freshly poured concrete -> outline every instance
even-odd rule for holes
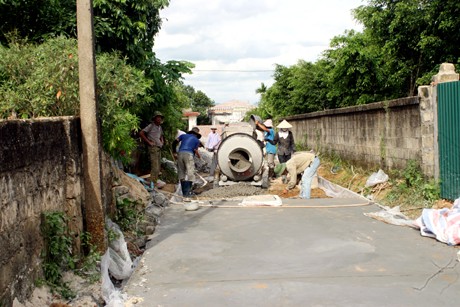
[[[390,225],[365,216],[363,212],[374,212],[380,210],[376,205],[349,207],[344,206],[365,204],[367,201],[352,199],[322,199],[302,200],[283,200],[283,207],[241,208],[219,208],[203,207],[196,211],[185,211],[181,205],[173,205],[167,209],[141,262],[123,291],[129,296],[127,301],[139,306],[456,306],[460,304],[460,267],[457,260],[457,248],[448,246],[433,239],[421,237],[418,231],[412,228]],[[289,208],[288,206],[337,206],[328,208]],[[239,202],[213,202],[213,204],[231,206]]]

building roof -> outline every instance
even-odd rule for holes
[[[198,112],[188,111],[184,111],[183,114],[184,117],[197,116],[201,114]]]
[[[197,116],[200,115],[200,112],[192,111],[192,109],[190,108],[186,109],[184,109],[182,110],[184,118],[185,117]]]
[[[244,101],[233,100],[220,104],[215,105],[215,106],[210,108],[209,111],[214,112],[233,111],[231,110],[238,109],[252,109],[256,107],[250,104],[251,103]]]

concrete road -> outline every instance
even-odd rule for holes
[[[364,200],[342,199],[314,199],[310,200],[284,200],[281,208],[201,208],[197,211],[185,211],[181,205],[173,205],[166,210],[149,249],[144,255],[139,265],[123,290],[136,306],[408,306],[460,306],[460,267],[457,260],[457,248],[448,246],[431,238],[422,237],[418,231],[411,228],[386,224],[363,215],[364,212],[375,212],[381,210],[375,205],[348,207],[343,205],[364,204]],[[321,208],[293,208],[285,206],[311,205]],[[235,205],[236,203],[222,202],[215,205]]]

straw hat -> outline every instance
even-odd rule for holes
[[[292,128],[292,125],[290,124],[285,120],[283,120],[277,127],[277,128],[284,129],[288,129]]]
[[[161,117],[163,120],[164,116],[160,111],[155,111],[152,117],[152,121],[155,117]]]
[[[267,119],[263,124],[265,126],[271,128],[273,127],[273,123],[271,119]]]
[[[201,137],[201,134],[199,132],[199,128],[195,127],[194,127],[189,131],[188,130],[187,134],[195,134],[198,139],[202,138]]]

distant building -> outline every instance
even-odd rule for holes
[[[200,114],[199,112],[195,112],[191,110],[193,109],[186,109],[184,110],[183,111],[183,119],[187,120],[188,122],[188,130],[190,130],[194,127],[197,126],[197,118]]]
[[[234,100],[220,104],[208,109],[208,115],[210,118],[212,125],[218,125],[226,123],[226,122],[231,123],[241,122],[248,111],[257,108],[248,102]]]

